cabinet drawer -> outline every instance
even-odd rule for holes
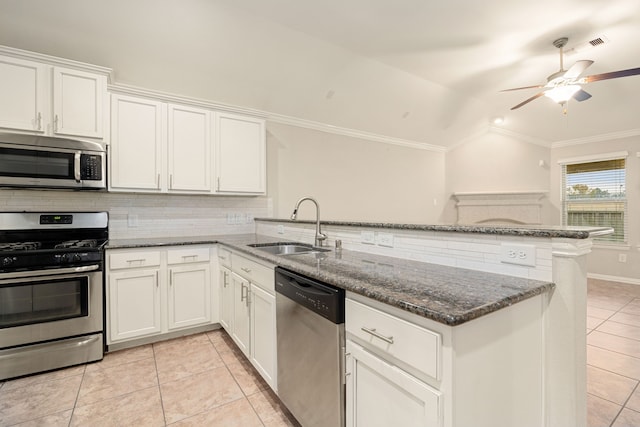
[[[261,287],[272,294],[275,292],[274,277],[274,270],[251,260],[233,253],[232,258],[233,271],[244,278]]]
[[[441,347],[441,335],[355,301],[347,299],[345,307],[345,326],[346,332],[358,338],[369,346],[379,350],[438,380],[440,379]]]
[[[218,255],[219,263],[224,266],[228,268],[231,268],[231,253],[229,250],[219,246],[218,249]]]
[[[159,251],[140,251],[130,252],[114,252],[109,254],[109,267],[111,270],[128,268],[159,266],[161,257]]]
[[[167,251],[167,260],[168,264],[182,264],[198,262],[205,262],[210,260],[210,251],[208,247],[193,247],[185,246],[184,248],[176,249],[171,249]]]

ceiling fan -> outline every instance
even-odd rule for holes
[[[561,105],[564,106],[567,101],[572,98],[578,101],[585,101],[593,96],[582,89],[581,85],[597,81],[636,75],[640,75],[640,67],[629,69],[581,77],[581,74],[595,61],[587,60],[582,60],[578,61],[566,71],[563,67],[563,47],[568,43],[568,38],[565,37],[554,40],[553,45],[560,50],[560,70],[547,77],[547,83],[542,85],[527,86],[503,90],[501,92],[538,88],[543,90],[511,108],[511,110],[515,110],[544,95],[550,98]]]

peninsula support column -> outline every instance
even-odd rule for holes
[[[567,239],[553,238],[552,243],[552,276],[556,287],[550,298],[546,316],[547,327],[545,379],[546,383],[546,411],[547,425],[553,427],[582,427],[587,425],[586,358],[586,324],[587,278],[586,258],[592,247],[592,239]]]

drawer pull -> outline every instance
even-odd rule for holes
[[[197,260],[198,255],[183,255],[182,257],[183,261],[184,261],[188,260],[186,259]]]
[[[127,260],[128,263],[140,262],[141,263],[146,261],[146,259],[144,258],[142,259],[135,259]]]
[[[374,329],[370,329],[365,327],[361,327],[361,330],[374,336],[375,337],[380,339],[390,344],[394,344],[393,336],[389,337],[387,337],[377,332],[375,328]]]
[[[251,269],[247,268],[242,268],[240,269],[246,273],[250,273],[251,271]]]

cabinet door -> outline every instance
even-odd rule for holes
[[[44,131],[44,107],[46,95],[46,69],[42,64],[5,57],[0,57],[0,127],[4,128],[31,131]]]
[[[217,191],[235,193],[265,193],[266,158],[265,151],[265,129],[264,120],[246,117],[225,113],[218,113],[216,122],[217,142],[216,168],[217,172]]]
[[[53,134],[98,138],[103,138],[104,104],[106,97],[106,76],[58,67],[53,67]]]
[[[276,375],[277,369],[276,360],[276,321],[275,296],[270,294],[252,283],[250,304],[251,308],[251,359],[253,364],[270,386],[275,390],[277,384]]]
[[[440,393],[403,371],[379,358],[351,341],[347,339],[347,382],[346,386],[347,402],[346,415],[348,427],[384,427],[391,426],[416,427],[442,427],[441,402]]]
[[[169,267],[168,302],[168,328],[173,329],[210,323],[210,288],[211,290],[210,265],[207,263],[194,264]]]
[[[161,298],[159,286],[159,269],[147,269],[145,270],[126,270],[108,273],[108,309],[107,313],[108,335],[108,344],[116,341],[156,334],[161,332]]]
[[[232,271],[231,280],[233,288],[233,328],[231,336],[242,351],[248,357],[250,357],[250,336],[251,332],[250,327],[250,295],[251,291],[249,283]]]
[[[169,191],[184,191],[211,192],[211,155],[210,112],[206,110],[176,105],[168,105],[168,149]]]
[[[112,111],[111,115],[112,123],[110,153],[109,157],[110,171],[110,188],[117,190],[129,190],[159,192],[161,188],[163,142],[164,138],[163,104],[159,102],[133,97],[118,95],[112,95],[111,100]]]
[[[231,334],[233,330],[233,320],[234,298],[234,290],[231,277],[231,273],[229,269],[221,266],[219,272],[220,294],[220,323],[227,332]]]

